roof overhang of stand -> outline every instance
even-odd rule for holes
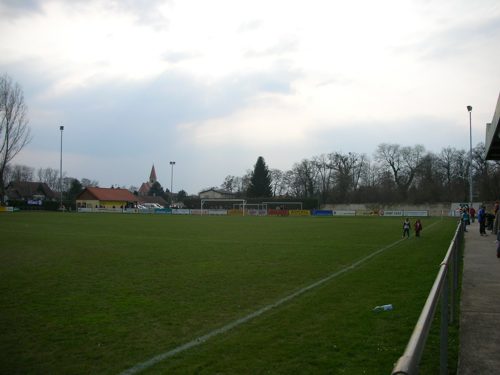
[[[500,95],[499,95],[492,122],[486,125],[486,138],[485,142],[486,150],[486,160],[500,160]]]

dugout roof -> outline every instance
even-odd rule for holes
[[[500,93],[495,110],[492,122],[486,126],[486,138],[485,142],[486,150],[486,160],[500,160]]]

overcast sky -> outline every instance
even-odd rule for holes
[[[472,105],[473,145],[485,140],[485,123],[491,122],[500,89],[500,2],[496,0],[301,0],[218,0],[30,1],[0,0],[0,73],[6,73],[24,88],[33,139],[13,163],[59,169],[60,125],[65,127],[63,138],[63,169],[69,177],[96,179],[102,187],[139,185],[148,179],[153,162],[161,185],[170,189],[170,161],[175,161],[173,191],[183,189],[192,194],[211,186],[219,186],[227,175],[243,176],[262,155],[269,167],[287,170],[305,158],[335,151],[365,153],[371,157],[380,143],[396,143],[406,146],[421,144],[429,151],[438,152],[447,146],[469,150],[469,117],[465,106]]]

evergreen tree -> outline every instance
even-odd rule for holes
[[[269,170],[266,165],[263,157],[259,156],[255,165],[254,170],[251,175],[250,182],[247,192],[248,197],[272,197],[271,179]]]
[[[149,196],[157,196],[161,197],[164,193],[164,191],[161,185],[158,181],[155,181],[152,185],[148,193]]]
[[[74,201],[79,193],[83,191],[84,188],[78,179],[74,178],[75,179],[72,179],[70,187],[67,193],[67,199]]]
[[[186,191],[182,190],[180,190],[177,194],[177,200],[178,202],[182,202],[187,198],[187,194]]]

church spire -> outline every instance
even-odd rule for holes
[[[157,178],[155,170],[154,164],[153,164],[150,175],[149,179],[149,183],[152,184],[156,182],[157,180]]]

